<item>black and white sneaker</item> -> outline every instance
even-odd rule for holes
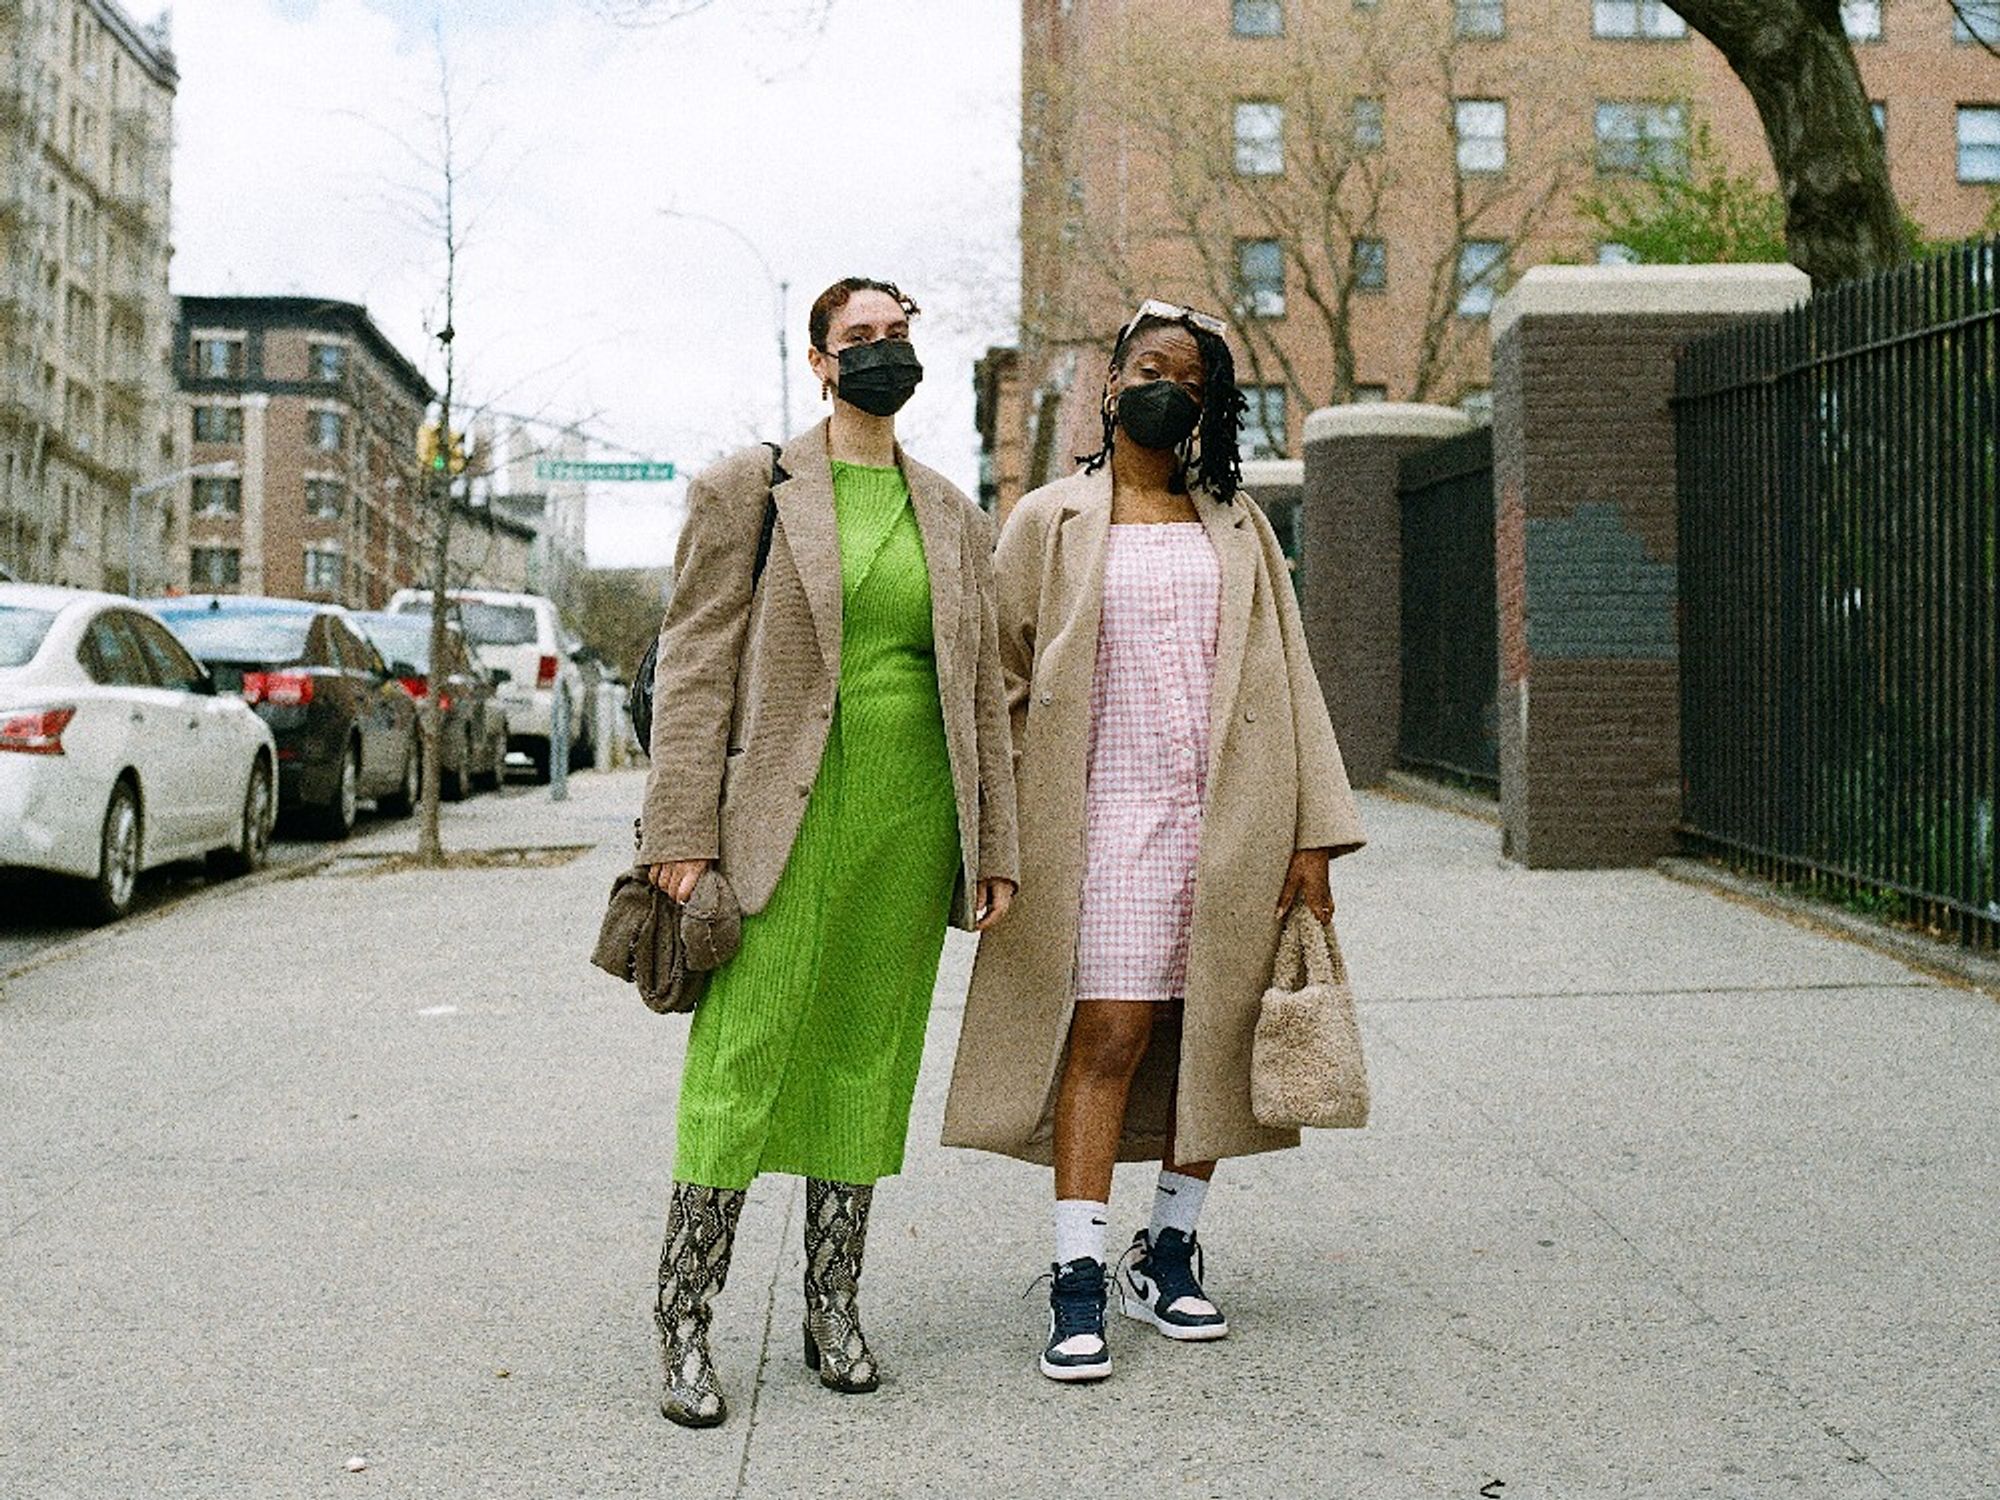
[[[1151,1242],[1148,1230],[1141,1229],[1121,1263],[1119,1290],[1121,1312],[1133,1319],[1151,1324],[1164,1336],[1179,1341],[1206,1341],[1224,1338],[1229,1330],[1224,1314],[1204,1295],[1197,1272],[1201,1252],[1195,1237],[1171,1228],[1162,1231],[1157,1243]]]
[[[1100,1261],[1088,1256],[1051,1267],[1050,1332],[1039,1362],[1041,1373],[1055,1381],[1082,1382],[1102,1380],[1111,1373],[1111,1361],[1106,1337],[1105,1316],[1107,1297],[1106,1268]]]

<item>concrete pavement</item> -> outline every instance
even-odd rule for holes
[[[1128,1322],[1113,1327],[1118,1374],[1103,1388],[1057,1389],[1033,1372],[1046,1302],[1020,1293],[1048,1259],[1046,1174],[934,1145],[971,947],[949,945],[905,1174],[880,1191],[863,1299],[887,1375],[875,1397],[831,1396],[800,1367],[796,1182],[770,1178],[754,1189],[715,1336],[735,1413],[717,1432],[682,1433],[656,1416],[648,1310],[683,1029],[583,963],[610,878],[627,855],[636,774],[579,776],[571,803],[485,798],[447,811],[449,843],[589,852],[539,867],[372,874],[363,860],[202,899],[6,981],[0,1000],[0,1488],[8,1496],[1328,1496],[1956,1497],[2000,1493],[2000,1339],[1990,1281],[2000,1258],[2000,1007],[1859,948],[1647,872],[1559,874],[1504,867],[1491,827],[1405,802],[1366,799],[1374,846],[1336,871],[1377,1099],[1372,1128],[1222,1169],[1203,1224],[1210,1282],[1235,1330],[1224,1344],[1179,1348]],[[1121,1169],[1113,1232],[1127,1238],[1149,1205],[1150,1173]],[[409,847],[402,826],[356,842],[355,855]]]

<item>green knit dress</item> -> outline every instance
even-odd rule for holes
[[[762,1171],[865,1184],[900,1170],[928,1016],[960,861],[956,804],[936,672],[929,581],[919,529],[901,471],[835,463],[833,477],[843,579],[843,639],[838,702],[823,758],[789,861],[766,908],[745,920],[740,951],[714,978],[692,1021],[679,1105],[676,1180],[741,1189]]]

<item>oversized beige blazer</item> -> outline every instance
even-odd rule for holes
[[[1157,1158],[1165,1142],[1168,1103],[1178,1077],[1176,1153],[1184,1162],[1230,1157],[1296,1145],[1297,1134],[1258,1126],[1250,1108],[1250,1046],[1262,993],[1269,985],[1280,929],[1276,907],[1294,850],[1327,846],[1337,855],[1360,848],[1365,838],[1306,642],[1283,555],[1268,521],[1247,494],[1227,506],[1198,493],[1194,502],[1222,566],[1221,612],[1211,714],[1211,761],[1200,844],[1183,1026],[1159,1025],[1130,1097],[1120,1159]],[[1020,501],[1001,534],[996,561],[1001,647],[1015,738],[1023,878],[1010,915],[980,941],[945,1116],[943,1141],[1046,1163],[1051,1161],[1053,1102],[1074,1009],[1073,976],[1085,855],[1085,779],[1111,499],[1111,475],[1102,470],[1045,486]]]
[[[842,644],[842,575],[826,423],[792,438],[779,460],[788,477],[770,490],[771,452],[763,445],[725,458],[692,481],[678,554],[675,590],[662,625],[639,861],[648,864],[701,858],[716,859],[747,914],[765,907],[785,867],[824,753],[838,691]],[[954,485],[898,448],[896,457],[908,483],[930,578],[936,663],[962,845],[962,871],[951,914],[954,925],[971,926],[977,879],[1017,877],[1015,801],[1004,689],[997,648],[990,518]],[[768,495],[776,500],[777,520],[764,572],[753,593],[751,584]]]

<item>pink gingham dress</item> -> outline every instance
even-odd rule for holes
[[[1085,876],[1081,901],[1075,994],[1078,999],[1171,1000],[1184,996],[1209,748],[1209,718],[1220,603],[1220,564],[1201,523],[1113,524],[1109,529],[1087,767]]]

